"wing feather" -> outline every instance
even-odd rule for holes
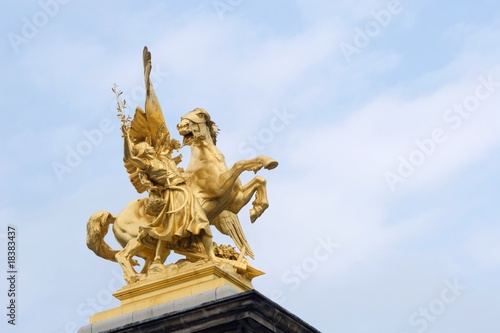
[[[129,134],[132,141],[136,144],[141,142],[150,140],[149,136],[149,132],[147,129],[147,124],[146,113],[139,107],[137,107],[132,121],[129,130]],[[129,179],[138,193],[144,193],[147,189],[141,181],[140,176],[141,171],[134,165],[128,161],[124,160],[124,165],[129,175]]]
[[[165,122],[162,110],[154,89],[153,85],[150,79],[150,75],[152,67],[151,58],[151,54],[145,46],[143,53],[144,72],[146,93],[145,110],[147,121],[147,126],[151,139],[151,144],[158,152],[164,149],[165,143],[170,143],[170,134]]]
[[[146,46],[143,51],[144,76],[146,89],[146,97],[144,109],[137,107],[129,129],[129,134],[132,141],[135,144],[146,142],[152,146],[159,153],[171,148],[172,142],[170,139],[170,134],[166,125],[160,104],[156,95],[150,79],[150,75],[152,67],[151,60],[151,55]],[[143,183],[140,178],[142,171],[137,169],[132,163],[124,160],[124,164],[130,179],[133,185],[140,194],[144,192],[148,189]]]
[[[149,137],[148,124],[145,111],[143,111],[140,107],[136,107],[135,114],[130,126],[129,133],[131,138],[134,143],[137,143],[150,140]]]
[[[124,160],[125,169],[126,167],[128,174],[129,172],[129,178],[132,184],[137,191],[138,193],[142,193],[146,191],[147,190],[146,186],[142,183],[139,175],[140,175],[141,171],[136,167],[130,163],[125,161]]]
[[[229,211],[225,210],[214,220],[213,225],[222,233],[231,237],[238,248],[241,252],[243,247],[245,247],[246,254],[254,260],[254,254],[250,247],[242,229],[239,219],[237,215]]]

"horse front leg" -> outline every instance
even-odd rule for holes
[[[140,273],[146,275],[156,259],[157,254],[156,253],[153,260],[153,255],[151,252],[151,254],[143,256],[145,260],[145,263]],[[164,264],[164,263],[171,252],[171,250],[167,248],[162,248],[161,251],[158,263],[160,264]]]
[[[266,186],[266,180],[260,176],[256,176],[246,184],[240,188],[241,189],[234,198],[228,208],[232,212],[236,214],[249,202],[254,194],[255,192],[255,199],[252,203],[253,206],[250,210],[250,219],[252,223],[259,217],[263,214],[263,213],[269,206],[267,195]]]
[[[269,157],[261,155],[255,158],[248,160],[242,160],[235,163],[232,168],[225,172],[220,175],[219,182],[220,186],[219,187],[222,193],[224,193],[231,188],[242,172],[247,171],[251,171],[256,172],[263,168],[270,170],[278,166],[278,162],[274,160]]]

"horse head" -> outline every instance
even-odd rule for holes
[[[200,108],[196,108],[181,117],[181,121],[177,125],[178,133],[183,136],[183,145],[190,145],[196,142],[203,141],[213,143],[215,146],[217,135],[219,130],[206,110]]]

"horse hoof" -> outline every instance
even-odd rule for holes
[[[251,210],[250,208],[250,219],[252,223],[254,223],[256,219],[260,217],[269,206],[267,203],[261,203],[257,204],[254,204],[254,206]]]
[[[132,284],[138,282],[140,280],[140,276],[138,275],[134,275],[129,277],[126,279],[126,281],[128,284]]]
[[[272,159],[268,157],[263,156],[262,159],[263,165],[265,169],[270,170],[271,170],[277,167],[279,163],[275,160]]]
[[[250,219],[251,223],[254,223],[258,217],[256,212],[255,209],[251,208],[253,209],[250,209]]]

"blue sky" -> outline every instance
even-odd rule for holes
[[[254,287],[323,332],[430,332],[498,332],[500,300],[500,235],[498,197],[500,158],[500,65],[500,7],[495,1],[406,1],[402,0],[296,1],[119,1],[42,0],[6,2],[0,15],[1,96],[0,100],[3,161],[0,170],[0,185],[4,189],[0,209],[0,246],[5,253],[7,224],[14,225],[18,232],[18,320],[15,328],[2,319],[1,332],[73,332],[87,322],[89,314],[119,305],[109,294],[123,285],[119,265],[97,258],[85,245],[86,220],[98,209],[116,214],[138,195],[130,183],[122,163],[122,145],[111,86],[117,82],[131,109],[143,104],[142,49],[146,44],[152,53],[154,82],[168,125],[173,132],[180,116],[198,106],[206,109],[222,130],[217,143],[229,163],[264,153],[281,162],[276,170],[259,172],[267,179],[271,208],[254,224],[250,223],[246,207],[238,214],[256,257],[253,265],[267,274],[254,280]],[[0,278],[1,304],[8,303],[6,278]],[[228,238],[217,234],[214,240],[230,244]],[[6,275],[6,260],[2,260],[2,276]],[[190,153],[183,149],[185,167]],[[110,234],[109,243],[117,247]]]

